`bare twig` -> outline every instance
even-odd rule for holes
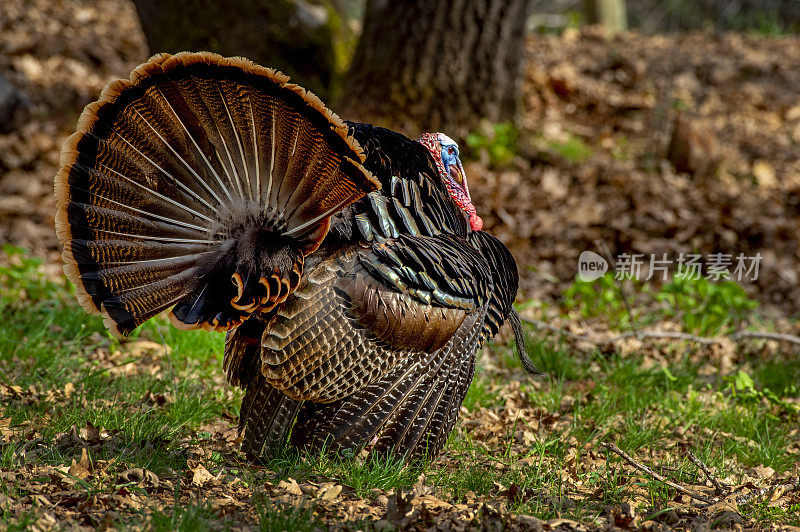
[[[650,338],[655,339],[672,339],[684,341],[689,341],[709,345],[717,342],[715,338],[707,338],[680,332],[672,331],[656,331],[640,330],[635,332],[624,333],[607,339],[603,342],[606,344],[611,344],[626,338],[633,337],[640,339]]]
[[[716,478],[705,464],[689,449],[687,451],[687,455],[690,461],[700,469],[701,469],[710,482],[714,485],[716,494],[720,495],[724,493],[724,489],[720,482]]]
[[[761,331],[739,331],[727,336],[721,336],[716,338],[704,337],[676,331],[661,331],[641,330],[623,333],[609,338],[601,338],[593,336],[579,335],[551,325],[542,321],[521,317],[522,321],[538,329],[545,329],[576,341],[584,342],[599,346],[613,344],[621,340],[629,338],[646,339],[669,339],[694,342],[706,345],[710,345],[718,342],[720,338],[727,338],[735,343],[751,340],[769,340],[784,341],[800,345],[800,337],[794,335]]]
[[[543,321],[531,319],[520,316],[522,321],[538,329],[548,330],[576,341],[581,341],[594,344],[600,343],[596,339],[586,336],[578,335],[569,331],[551,325]]]
[[[633,332],[628,332],[607,338],[600,338],[584,335],[578,335],[569,331],[553,326],[540,320],[536,320],[522,317],[522,321],[538,329],[545,329],[576,341],[584,342],[599,346],[612,344],[624,339],[634,337],[638,339],[650,338],[657,339],[673,339],[685,341],[691,341],[704,344],[714,344],[718,339],[702,337],[685,333],[673,331],[655,331],[641,330]]]
[[[738,331],[730,336],[730,339],[735,342],[744,339],[762,339],[784,341],[800,345],[800,337],[788,334],[768,332],[764,331]]]
[[[638,462],[614,444],[602,442],[601,445],[605,448],[615,453],[621,457],[632,466],[649,475],[661,482],[694,499],[708,503],[713,503],[712,499],[681,486],[667,479],[646,466]]]

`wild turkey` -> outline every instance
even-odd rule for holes
[[[204,52],[154,56],[125,79],[108,84],[98,101],[88,105],[63,150],[55,186],[58,208],[55,226],[63,246],[64,269],[84,310],[102,313],[106,325],[114,334],[125,334],[166,309],[176,328],[227,331],[224,364],[229,382],[246,390],[240,417],[244,451],[256,459],[290,441],[295,446],[353,452],[365,449],[405,456],[433,456],[440,450],[454,424],[473,375],[476,349],[512,315],[518,280],[515,262],[505,246],[485,232],[472,204],[456,144],[443,134],[426,134],[417,142],[388,130],[364,124],[344,123],[315,97],[277,72],[238,58],[224,58]]]

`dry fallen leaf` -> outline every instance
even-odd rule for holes
[[[286,491],[291,494],[299,496],[303,494],[303,491],[297,482],[297,481],[290,477],[287,480],[278,482],[278,488],[282,489]]]
[[[395,489],[394,493],[388,498],[387,512],[385,519],[391,523],[394,523],[407,516],[412,511],[413,507],[412,500],[413,502],[414,497],[413,493],[404,494],[401,489]]]
[[[10,427],[11,422],[11,418],[5,417],[0,417],[0,443],[7,441],[11,441],[11,437],[13,436],[14,432]]]
[[[317,498],[324,501],[332,501],[338,497],[342,490],[342,486],[334,483],[326,483],[319,487],[319,490],[317,494]]]
[[[158,487],[160,484],[160,479],[156,474],[148,470],[140,468],[132,468],[121,472],[116,476],[116,484],[130,484],[128,483],[142,484],[149,487]]]
[[[13,505],[15,501],[12,497],[3,493],[0,493],[0,512],[5,512],[9,510]]]
[[[81,454],[81,458],[78,463],[74,458],[68,470],[69,474],[81,480],[88,478],[91,474],[91,465],[86,448],[83,448]]]
[[[758,160],[753,163],[753,174],[761,186],[769,188],[775,188],[779,186],[779,183],[772,165],[768,161],[762,160]]]
[[[92,424],[91,422],[87,421],[84,427],[80,429],[79,433],[80,437],[90,443],[97,443],[101,441],[101,431]]]
[[[773,468],[767,466],[759,465],[754,468],[753,470],[756,475],[759,479],[765,480],[770,478],[774,475],[775,471]]]
[[[203,486],[214,478],[212,474],[201,464],[199,464],[194,468],[190,470],[193,472],[192,485],[201,487]]]
[[[158,356],[171,354],[172,348],[167,345],[147,340],[137,340],[129,345],[126,350],[129,354],[135,357],[142,357],[148,355],[154,355]]]

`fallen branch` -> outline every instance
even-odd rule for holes
[[[520,317],[523,322],[533,326],[538,329],[548,330],[577,341],[581,341],[596,344],[599,343],[594,339],[587,336],[578,335],[569,331],[553,326],[543,321],[531,319],[520,316]]]
[[[764,339],[769,340],[784,341],[800,345],[800,337],[788,334],[768,332],[764,331],[738,331],[730,336],[731,340],[735,342],[744,339]]]
[[[674,331],[656,331],[640,330],[640,331],[625,333],[609,338],[604,341],[605,344],[612,344],[620,340],[633,337],[639,339],[653,338],[654,339],[671,339],[683,341],[689,341],[709,345],[717,342],[717,339],[713,338],[702,337],[685,333]]]
[[[711,472],[707,466],[690,450],[687,450],[687,455],[690,461],[701,470],[712,484],[714,485],[716,494],[719,495],[723,494],[725,490],[721,484]]]
[[[592,336],[580,335],[571,332],[551,325],[542,321],[521,317],[522,321],[536,328],[550,331],[579,342],[583,342],[598,346],[610,345],[627,338],[648,339],[668,339],[693,342],[708,345],[716,343],[722,338],[726,338],[735,343],[751,340],[767,340],[784,341],[800,345],[800,337],[794,335],[761,331],[739,331],[730,335],[724,335],[716,338],[704,337],[676,331],[661,331],[641,330],[628,332],[607,338],[600,338]]]
[[[701,494],[694,492],[675,483],[658,474],[648,467],[638,462],[614,444],[602,442],[601,446],[617,454],[632,466],[649,475],[658,481],[663,483],[692,498],[707,503],[713,503],[712,499]]]

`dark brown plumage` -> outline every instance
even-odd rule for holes
[[[62,153],[62,168],[56,179],[57,230],[64,247],[65,272],[77,286],[79,302],[86,310],[102,313],[110,330],[123,335],[165,309],[176,327],[227,330],[224,365],[230,383],[246,390],[240,421],[246,453],[259,458],[287,441],[296,446],[351,451],[367,450],[428,457],[439,452],[453,425],[473,374],[476,349],[510,316],[517,287],[516,265],[505,246],[487,233],[471,230],[465,214],[451,197],[433,158],[423,145],[391,131],[362,124],[345,124],[316,98],[279,73],[240,59],[225,59],[213,54],[158,55],[134,71],[130,80],[109,84],[98,102],[88,105]]]

